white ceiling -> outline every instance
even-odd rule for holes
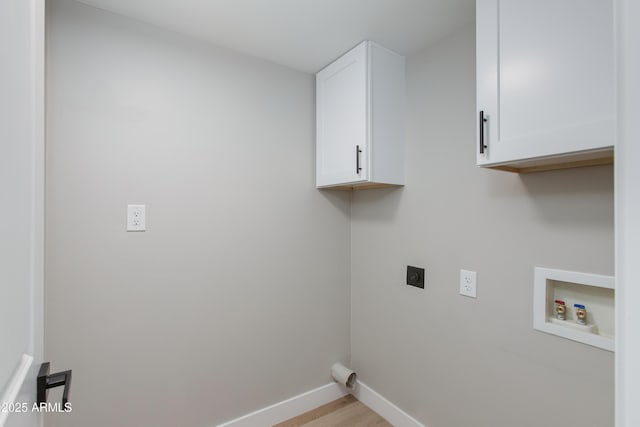
[[[406,55],[412,54],[437,39],[474,20],[474,0],[77,0],[83,3],[208,41],[212,43],[291,67],[302,71],[314,73],[364,39],[373,40],[386,47]]]

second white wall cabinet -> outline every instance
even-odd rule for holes
[[[316,184],[318,188],[355,189],[404,185],[405,62],[405,58],[370,41],[364,41],[316,74],[316,113],[317,117],[316,164]]]
[[[615,132],[613,8],[612,0],[476,0],[477,82],[476,138],[477,165],[518,172],[523,172],[612,163]]]

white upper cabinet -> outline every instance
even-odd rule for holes
[[[366,40],[316,74],[316,113],[317,117],[316,162],[316,187],[365,188],[398,185],[404,184],[405,61],[404,57]]]
[[[612,163],[615,132],[614,107],[614,65],[613,6],[610,0],[476,0],[477,81],[476,146],[478,165],[520,172]]]

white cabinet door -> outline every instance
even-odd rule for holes
[[[33,427],[41,424],[41,415],[31,409],[36,397],[36,376],[42,360],[43,346],[44,245],[44,120],[45,0],[2,0],[0,4],[0,55],[8,60],[1,70],[0,95],[0,193],[3,197],[0,212],[0,309],[0,413],[0,427]]]
[[[611,0],[477,0],[477,109],[478,137],[476,143],[478,165],[508,164],[515,161],[605,149],[614,144],[614,102],[613,9]],[[480,118],[484,114],[484,123]]]
[[[367,74],[368,66],[367,44],[364,42],[319,72],[316,77],[317,115],[316,168],[317,186],[326,186],[335,184],[365,182],[368,178],[368,95],[369,91]]]

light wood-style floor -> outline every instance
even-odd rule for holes
[[[379,427],[393,427],[386,420],[356,399],[350,394],[339,399],[324,405],[311,411],[276,425],[275,427],[366,427],[372,426]]]

